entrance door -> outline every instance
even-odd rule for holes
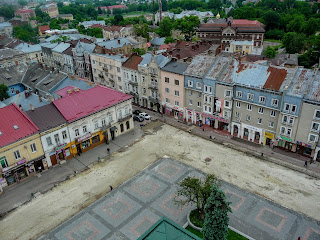
[[[122,124],[120,124],[120,128],[121,134],[124,130],[124,125]]]
[[[50,158],[52,165],[53,166],[57,164],[57,159],[55,154],[54,154],[50,156]]]
[[[174,118],[177,119],[178,119],[178,115],[179,115],[178,111],[174,111]]]
[[[82,150],[80,146],[80,144],[78,144],[77,147],[77,152],[79,156],[81,155],[82,151]]]
[[[270,145],[271,141],[271,139],[270,138],[266,138],[266,145]]]
[[[114,140],[115,136],[114,132],[115,131],[111,130],[110,129],[111,139]]]

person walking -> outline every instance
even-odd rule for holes
[[[307,167],[308,162],[306,161],[305,160],[304,167]]]
[[[110,148],[107,148],[107,151],[109,155],[110,153]]]
[[[114,188],[110,185],[109,184],[110,190],[111,192],[113,189]]]

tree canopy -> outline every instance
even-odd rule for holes
[[[25,42],[38,43],[37,34],[38,33],[36,28],[32,28],[30,24],[24,24],[26,25],[19,26],[15,26],[13,29],[13,36]]]
[[[8,87],[6,85],[2,84],[0,84],[0,101],[4,101],[2,100],[9,98],[8,91]]]
[[[181,31],[181,33],[185,35],[185,39],[188,41],[190,41],[195,33],[196,29],[198,26],[200,22],[198,17],[196,16],[192,16],[192,15],[190,16],[185,16],[184,18],[178,19],[175,22],[175,28]]]

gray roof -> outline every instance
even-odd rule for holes
[[[17,55],[23,54],[23,53],[14,49],[4,48],[6,49],[0,49],[0,60],[2,59],[11,58]]]
[[[194,57],[191,63],[186,70],[185,73],[186,74],[193,76],[199,77],[203,77],[209,69],[213,63],[215,57],[210,56],[206,55],[198,55]]]
[[[3,101],[4,104],[9,105],[13,103],[20,107],[21,105],[21,109],[24,111],[27,111],[31,109],[31,105],[35,108],[37,108],[48,104],[48,103],[45,99],[41,98],[41,101],[39,97],[39,96],[33,93],[31,93],[31,95],[26,98],[26,94],[24,93],[27,91],[24,91],[11,97]]]
[[[165,40],[164,36],[163,38],[156,37],[152,40],[151,41],[151,45],[160,46],[163,44],[164,44]]]
[[[107,49],[112,49],[119,48],[125,45],[126,44],[134,45],[127,39],[125,38],[120,38],[118,39],[111,40],[107,41],[99,42],[96,44],[102,47],[105,47]]]
[[[52,51],[58,52],[61,53],[71,46],[71,44],[69,43],[63,43],[65,42],[61,43],[52,49]]]
[[[106,58],[112,59],[122,62],[124,62],[129,58],[123,55],[117,54],[116,55],[110,54],[111,55],[107,54],[103,54],[94,53],[90,55],[94,55],[99,56]]]
[[[60,90],[66,87],[71,86],[76,87],[80,89],[85,90],[93,88],[96,85],[90,83],[90,85],[86,82],[82,80],[76,80],[78,79],[73,80],[68,77],[58,83],[57,85],[50,89],[49,93],[55,98],[53,99],[57,99],[59,98],[58,96],[55,92]]]
[[[40,44],[42,48],[43,47],[44,47],[52,49],[56,47],[59,43],[55,43],[47,42],[46,43],[42,43]]]
[[[289,95],[297,97],[302,97],[306,90],[310,80],[311,80],[313,75],[313,71],[311,69],[307,69],[300,67],[297,71],[288,88],[287,93]]]
[[[32,111],[32,110],[26,112],[26,114],[34,123],[39,129],[40,132],[46,131],[46,130],[54,128],[66,123],[66,120],[53,104],[54,103],[51,103],[44,106],[37,108]]]
[[[162,55],[154,55],[154,57],[158,66],[161,68],[165,66],[170,60],[169,58]],[[150,64],[152,58],[152,54],[148,53],[146,54],[145,54],[141,56],[143,59],[138,66],[142,66],[145,67]]]
[[[86,26],[90,26],[96,24],[105,25],[105,21],[104,20],[98,21],[92,20],[94,21],[85,21],[80,23],[80,25]]]
[[[14,48],[14,49],[27,53],[29,53],[41,51],[41,46],[40,44],[36,44],[34,45],[25,43],[21,43]]]
[[[0,24],[0,28],[3,28],[12,26],[12,24],[8,22],[3,22],[1,23]]]
[[[73,33],[75,34],[65,34],[53,35],[50,37],[45,39],[45,42],[50,42],[59,38],[62,36],[66,36],[69,40],[73,40],[86,39],[91,40],[93,37],[77,33]]]
[[[316,102],[320,102],[320,72],[317,72],[317,74],[314,78],[314,79],[311,84],[309,88],[309,90],[305,97],[308,100]]]
[[[27,66],[23,64],[19,64],[18,66],[14,66],[16,65],[6,68],[0,68],[0,84],[4,84],[9,87],[9,86],[14,85],[21,82],[22,77],[23,77],[26,72],[28,68]]]
[[[75,49],[77,55],[82,56],[84,52],[92,53],[94,50],[96,46],[96,45],[92,43],[93,44],[90,44],[82,42],[79,41],[74,49]]]
[[[172,61],[168,63],[161,69],[161,70],[174,73],[182,75],[187,68],[188,66],[188,64],[184,62],[176,61]]]

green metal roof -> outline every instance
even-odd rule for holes
[[[178,240],[176,239],[183,240],[201,240],[201,239],[190,232],[186,230],[171,220],[165,217],[163,217],[160,219],[143,234],[138,240]]]

